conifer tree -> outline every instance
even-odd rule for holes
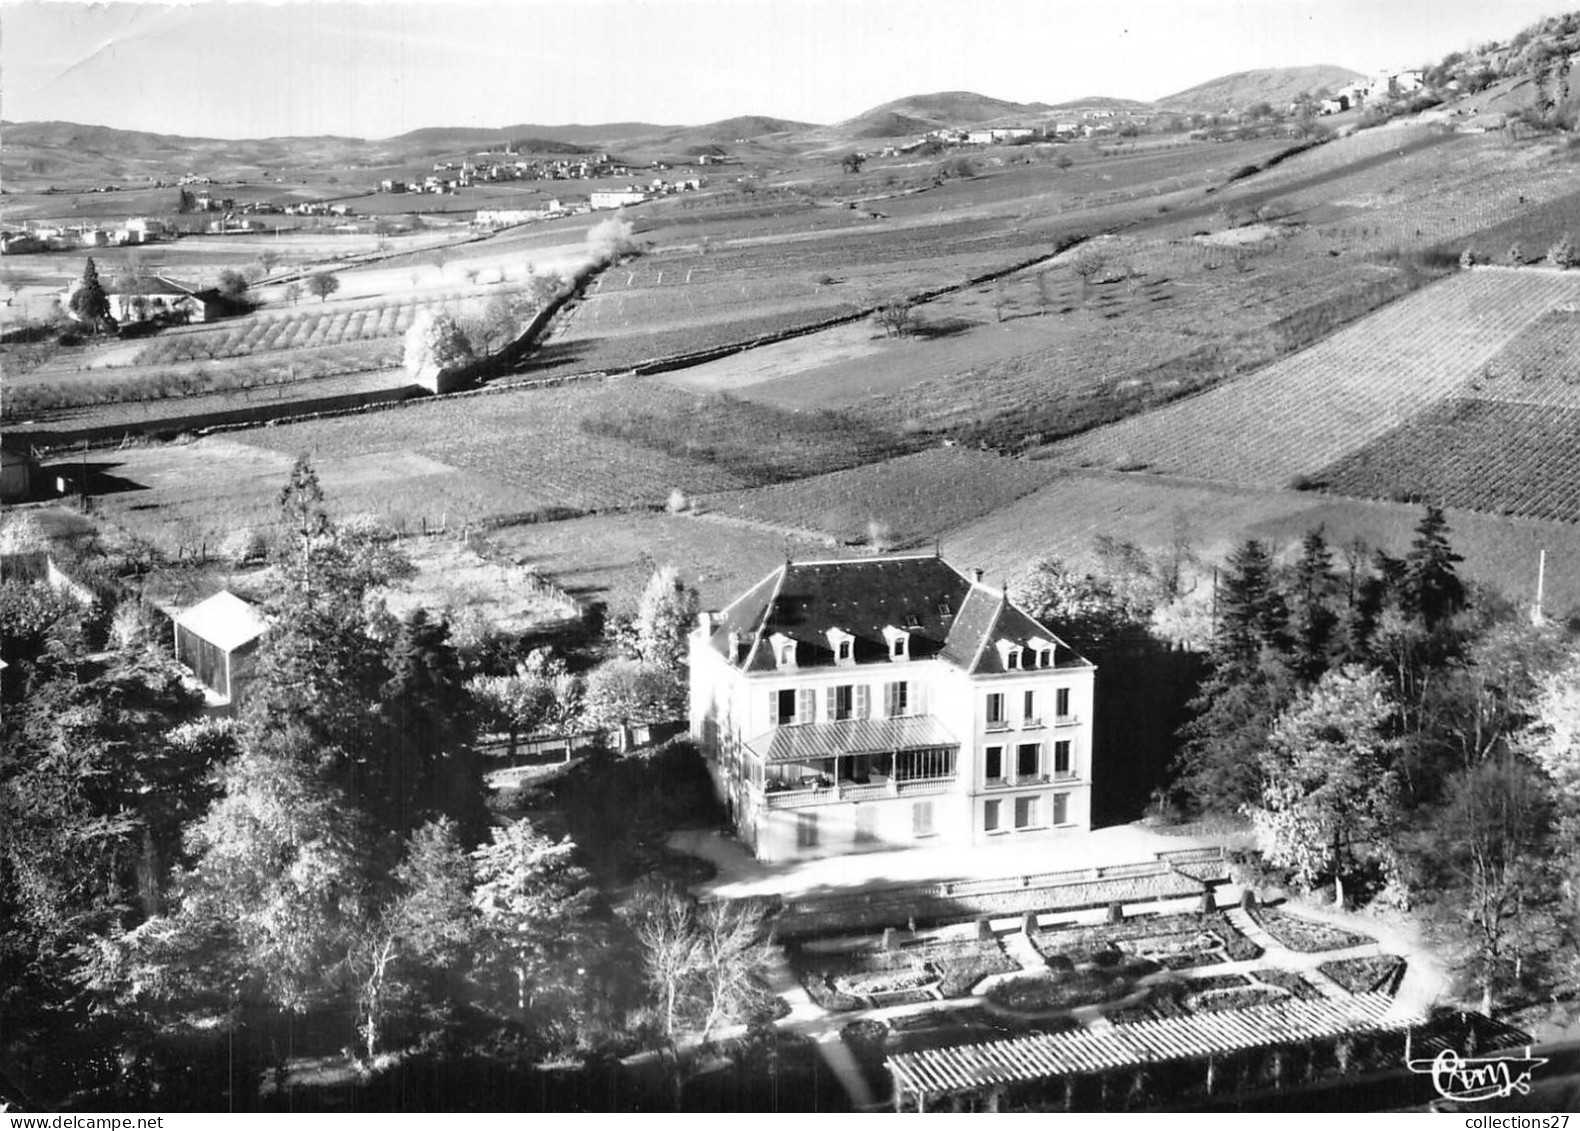
[[[1415,538],[1405,560],[1405,596],[1411,611],[1429,632],[1437,630],[1444,622],[1464,608],[1466,603],[1466,591],[1454,568],[1463,558],[1454,551],[1448,539],[1448,525],[1441,507],[1429,505],[1423,518],[1416,528]]]
[[[98,331],[111,316],[110,303],[99,277],[93,257],[87,258],[79,287],[71,296],[69,304],[71,311],[82,321]]]

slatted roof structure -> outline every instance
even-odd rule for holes
[[[1008,1040],[895,1054],[886,1061],[895,1083],[897,1106],[906,1099],[974,1092],[987,1088],[1126,1068],[1168,1061],[1194,1060],[1262,1047],[1300,1043],[1362,1033],[1402,1031],[1425,1022],[1421,1016],[1399,1009],[1389,994],[1374,992],[1339,1000],[1293,1001],[1179,1018],[1121,1024],[1102,1031],[1042,1034]]]
[[[957,749],[960,741],[932,716],[906,716],[897,718],[852,720],[779,727],[746,743],[767,764],[793,763],[844,756],[923,749]]]

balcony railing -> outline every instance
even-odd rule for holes
[[[834,784],[784,789],[761,789],[764,802],[768,808],[798,808],[848,802],[872,801],[945,792],[959,775],[952,773],[946,775],[901,779],[890,778],[880,782],[859,783],[844,781]]]
[[[1074,726],[1080,724],[1080,717],[1075,714],[1069,714],[1055,716],[1052,721],[1052,725],[1059,727]]]
[[[1044,723],[1041,717],[1025,717],[1022,722],[1022,729],[1029,730],[1043,728]]]

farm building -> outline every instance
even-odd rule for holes
[[[163,316],[190,322],[207,322],[219,313],[218,296],[211,290],[200,291],[158,275],[116,279],[102,284],[110,304],[112,316],[120,323],[149,320]],[[61,307],[70,313],[72,297],[81,284],[79,279],[62,293]]]
[[[643,202],[648,199],[647,194],[636,189],[613,191],[595,191],[590,194],[590,207],[594,210],[614,209]]]
[[[32,456],[9,443],[0,443],[0,501],[11,503],[29,499],[40,487],[42,476],[40,466]]]
[[[223,590],[174,618],[174,651],[177,660],[187,666],[214,697],[216,706],[232,706],[239,702],[251,673],[252,663],[259,642],[267,630],[267,623],[252,605],[228,591]]]
[[[1049,840],[1089,829],[1092,770],[1092,712],[1095,666],[978,577],[970,579],[934,555],[785,564],[717,614],[703,613],[691,639],[690,726],[741,837],[762,860],[785,860],[923,844],[942,846]]]

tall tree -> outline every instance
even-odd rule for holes
[[[473,853],[476,882],[474,898],[483,934],[481,955],[485,978],[492,972],[495,986],[509,986],[517,1021],[531,1025],[535,1013],[566,1007],[581,991],[575,973],[578,958],[589,946],[587,913],[594,899],[587,874],[572,861],[575,847],[568,839],[556,842],[539,833],[524,817],[502,828],[492,828],[489,841]]]
[[[1453,567],[1464,559],[1453,550],[1448,538],[1448,525],[1442,508],[1429,505],[1417,528],[1412,545],[1405,558],[1405,595],[1411,609],[1429,631],[1434,631],[1466,606],[1466,590]]]
[[[1530,959],[1553,952],[1561,932],[1555,917],[1558,872],[1553,856],[1552,805],[1539,772],[1518,755],[1504,753],[1485,760],[1458,774],[1449,784],[1447,805],[1434,818],[1425,848],[1426,880],[1439,930],[1459,954],[1480,992],[1482,1012],[1491,1016],[1498,992],[1519,982]]]
[[[86,261],[79,286],[71,295],[69,307],[73,314],[97,332],[111,316],[110,303],[98,274],[93,258],[89,256]]]
[[[1332,553],[1319,527],[1307,533],[1302,543],[1301,555],[1293,570],[1290,589],[1290,624],[1293,648],[1291,665],[1297,678],[1307,683],[1314,682],[1332,664],[1339,614],[1336,607],[1338,580],[1333,573]]]
[[[1376,672],[1351,665],[1325,674],[1312,690],[1302,695],[1279,717],[1260,760],[1263,779],[1261,800],[1250,811],[1260,847],[1271,863],[1291,870],[1297,882],[1309,888],[1326,875],[1337,881],[1356,864],[1361,847],[1385,858],[1392,847],[1387,838],[1396,819],[1397,786],[1392,766],[1392,744],[1385,734],[1389,713],[1384,679]]]
[[[696,626],[700,603],[698,592],[684,583],[673,564],[656,569],[647,583],[640,598],[634,622],[636,650],[641,661],[679,673],[684,671],[688,663],[689,634]]]
[[[382,763],[369,763],[370,772],[379,778],[372,793],[383,826],[402,833],[434,815],[448,814],[460,822],[464,837],[475,838],[486,816],[481,805],[484,794],[481,764],[476,753],[474,719],[464,692],[461,667],[444,621],[432,622],[420,608],[401,620],[390,645],[387,664],[390,675],[382,688],[382,713],[388,732]]]

